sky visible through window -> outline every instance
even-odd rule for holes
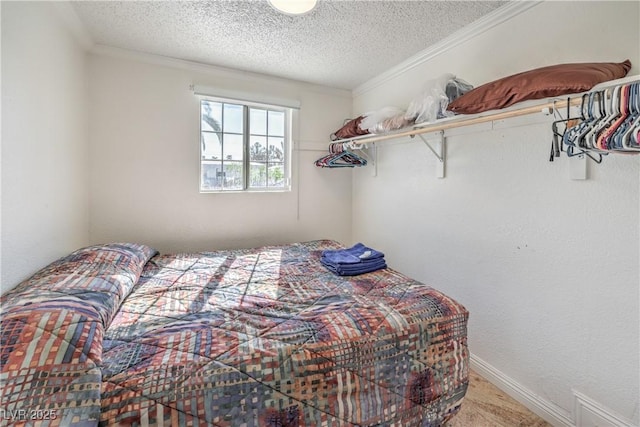
[[[201,190],[208,191],[253,189],[262,188],[283,188],[286,182],[285,169],[285,112],[266,108],[250,107],[239,104],[211,101],[202,101],[201,148],[202,173],[201,182]],[[246,140],[244,134],[245,130],[249,133]]]

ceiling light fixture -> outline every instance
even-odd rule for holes
[[[303,15],[312,11],[315,7],[317,3],[317,0],[268,0],[270,5],[279,12],[289,15]]]

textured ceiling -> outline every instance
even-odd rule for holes
[[[306,15],[294,17],[277,13],[265,0],[239,1],[219,0],[214,1],[84,1],[72,3],[95,44],[102,45],[309,82],[345,89],[352,89],[436,43],[506,3],[491,1],[350,1],[320,0],[315,10]]]

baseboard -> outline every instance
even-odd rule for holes
[[[592,399],[579,392],[573,390],[573,394],[575,399],[575,403],[574,414],[577,426],[584,427],[633,427],[629,421],[622,418]]]
[[[558,407],[554,404],[542,398],[520,384],[478,357],[472,354],[471,357],[471,367],[479,374],[493,384],[536,414],[554,426],[565,426],[570,427],[575,425],[570,414]]]
[[[472,354],[470,358],[471,368],[480,375],[555,427],[634,427],[631,423],[602,405],[579,392],[573,390],[574,400],[573,414],[566,411],[549,401],[539,396],[475,355]]]

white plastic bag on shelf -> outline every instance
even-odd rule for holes
[[[407,120],[405,117],[405,112],[403,111],[398,114],[394,116],[384,120],[376,125],[374,128],[375,132],[373,133],[382,133],[403,128],[412,124],[413,124],[413,121]]]
[[[453,74],[447,73],[435,79],[426,82],[420,95],[411,102],[404,117],[409,120],[413,120],[417,123],[428,122],[432,122],[440,118],[449,117],[455,114],[447,110],[448,103],[473,88],[473,87],[464,81],[456,78]]]
[[[474,88],[471,84],[457,77],[455,77],[448,82],[445,91],[448,99],[448,103],[444,107],[444,111],[442,112],[452,115],[452,112],[447,110],[448,104],[454,100],[468,92]]]
[[[361,129],[366,130],[370,133],[382,133],[408,126],[413,122],[405,118],[405,111],[396,107],[385,107],[381,109],[371,112],[365,114],[363,119],[360,124]]]

